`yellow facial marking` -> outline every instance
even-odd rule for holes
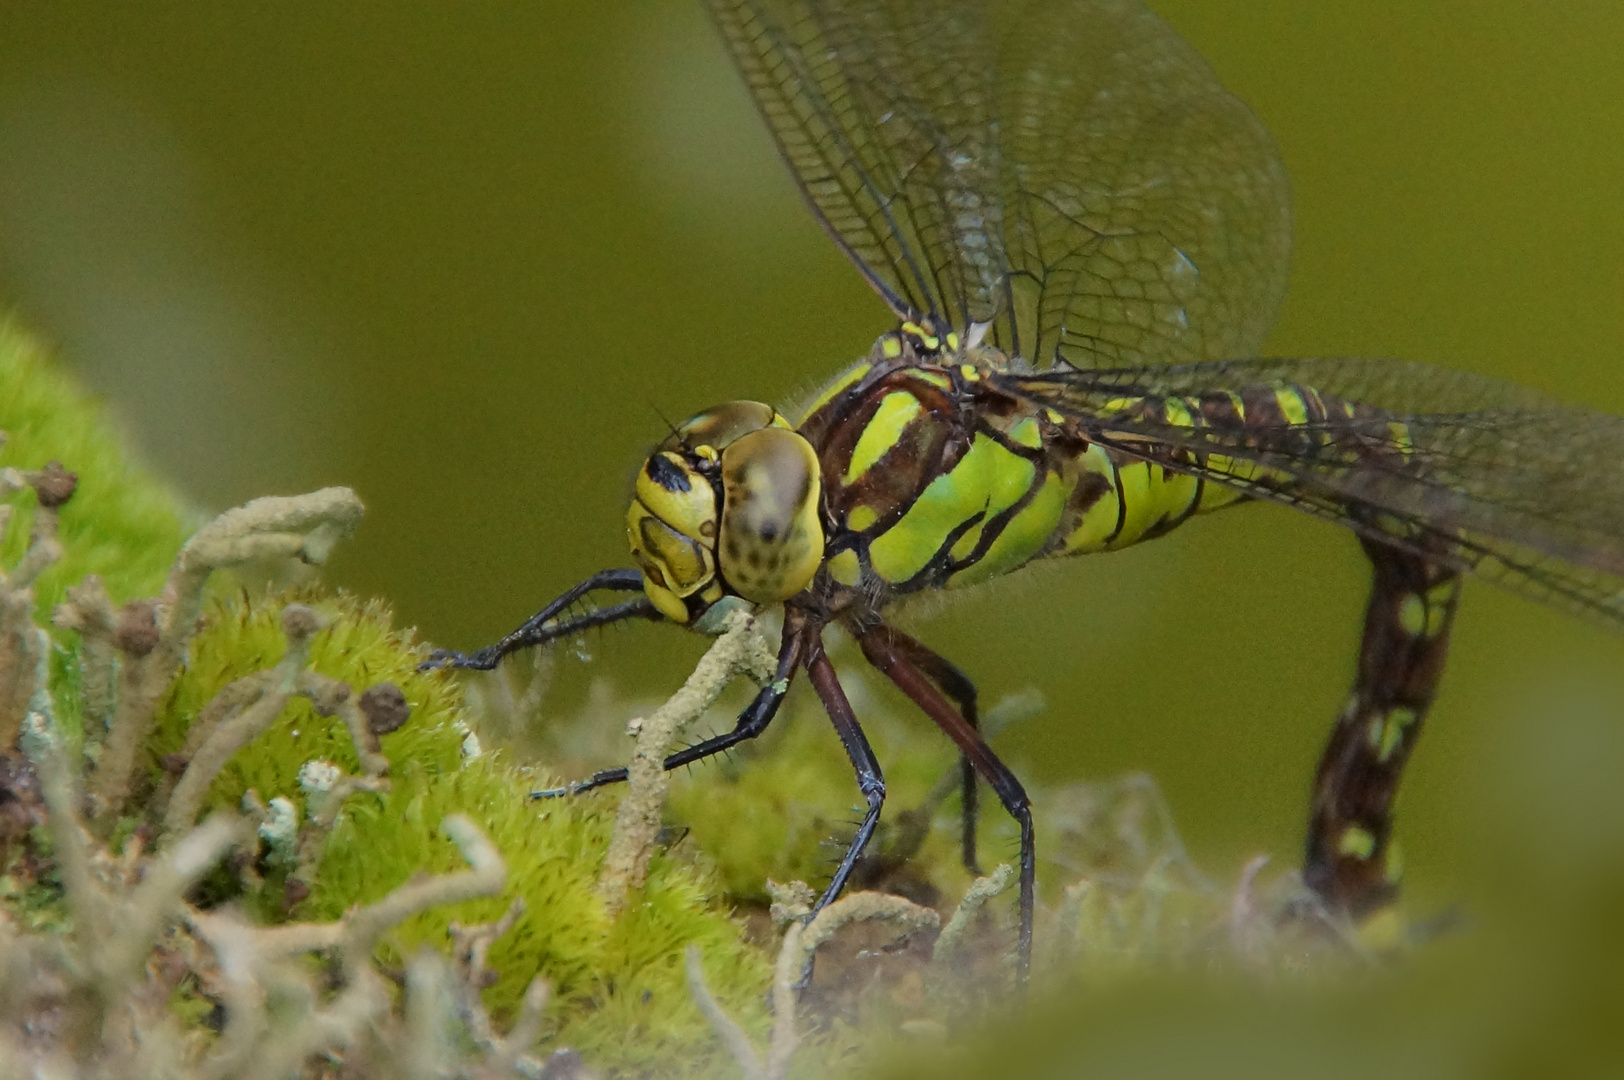
[[[870,421],[865,427],[853,451],[844,479],[846,486],[855,483],[899,441],[905,428],[922,410],[921,402],[910,393],[898,391],[886,395]]]
[[[839,553],[829,560],[828,564],[831,575],[836,582],[848,586],[856,586],[860,580],[860,563],[855,552],[849,549]]]
[[[847,516],[847,527],[854,531],[861,532],[865,531],[877,521],[878,515],[872,506],[865,505],[858,505]]]
[[[957,351],[960,346],[960,340],[959,335],[955,332],[949,332],[946,336],[947,347],[949,351]]]
[[[896,359],[901,356],[903,347],[901,341],[895,337],[887,336],[881,341],[881,350],[883,355],[888,359]]]
[[[960,365],[959,371],[962,378],[968,382],[977,382],[981,380],[981,375],[978,369],[969,363]]]
[[[1375,849],[1376,840],[1373,834],[1360,826],[1350,826],[1344,830],[1339,839],[1337,849],[1339,854],[1349,856],[1363,860],[1370,858]]]

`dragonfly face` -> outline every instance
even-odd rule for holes
[[[684,422],[654,451],[639,472],[627,518],[628,541],[643,576],[643,592],[664,617],[706,632],[720,625],[721,615],[737,606],[780,602],[808,586],[823,559],[824,537],[818,514],[821,490],[819,460],[809,444],[771,406],[736,400],[705,411]]]

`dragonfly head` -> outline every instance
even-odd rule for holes
[[[665,617],[704,630],[717,629],[717,613],[745,604],[782,602],[807,587],[822,561],[824,537],[818,514],[821,477],[817,454],[771,406],[737,400],[717,406],[688,419],[654,450],[638,474],[627,521],[629,543],[643,575],[645,593]]]

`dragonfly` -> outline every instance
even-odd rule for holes
[[[604,570],[573,586],[499,642],[473,653],[436,651],[426,665],[490,670],[510,653],[623,620],[644,618],[715,634],[730,611],[782,607],[777,671],[727,730],[669,755],[665,768],[681,768],[762,734],[803,671],[848,754],[866,810],[814,911],[837,898],[876,828],[885,798],[884,775],[825,650],[825,631],[836,626],[957,745],[962,767],[962,860],[975,871],[978,780],[1020,827],[1017,980],[1030,972],[1035,888],[1034,829],[1028,793],[979,732],[977,688],[966,671],[886,621],[894,604],[917,592],[971,587],[1042,559],[1119,550],[1166,534],[1197,515],[1249,504],[1278,502],[1351,530],[1371,565],[1371,585],[1353,685],[1317,764],[1301,876],[1326,911],[1379,938],[1402,926],[1392,801],[1439,684],[1463,578],[1471,574],[1618,630],[1624,623],[1624,419],[1556,402],[1516,385],[1420,363],[1348,357],[1266,358],[1259,351],[1286,289],[1291,236],[1290,181],[1269,132],[1187,43],[1137,0],[707,0],[711,16],[809,210],[889,310],[895,325],[797,414],[748,400],[715,405],[673,428],[639,469],[626,521],[633,567]],[[626,779],[617,767],[558,790],[576,794]],[[597,593],[633,595],[584,606]]]

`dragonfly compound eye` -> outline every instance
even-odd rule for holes
[[[807,587],[822,560],[824,539],[818,515],[820,472],[817,456],[805,438],[790,430],[772,425],[740,436],[722,451],[723,508],[718,553],[723,576],[736,594],[757,604],[785,600]]]
[[[628,538],[633,555],[643,573],[645,593],[664,616],[685,624],[690,616],[686,598],[705,592],[715,581],[714,549],[717,532],[717,499],[711,482],[675,451],[656,451],[638,474],[634,497],[627,515]]]

